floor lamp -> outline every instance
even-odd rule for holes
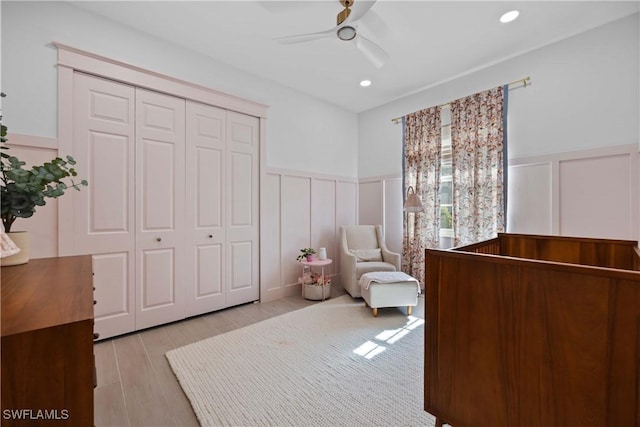
[[[421,200],[415,192],[413,186],[408,186],[407,193],[403,209],[406,213],[406,218],[405,227],[406,229],[407,245],[409,241],[409,235],[408,224],[409,226],[408,218],[409,218],[408,214],[411,212],[416,213],[424,211],[424,207]]]
[[[404,211],[409,212],[424,212],[424,207],[421,200],[415,192],[413,187],[409,186],[407,190],[406,200],[404,204]]]

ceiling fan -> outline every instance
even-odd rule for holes
[[[375,1],[362,1],[363,5],[353,11],[350,9],[354,6],[355,0],[339,0],[344,9],[337,14],[337,26],[323,31],[297,35],[282,37],[275,39],[282,44],[293,44],[306,42],[323,38],[329,38],[337,36],[339,40],[348,42],[354,41],[358,50],[370,61],[378,68],[382,67],[389,58],[389,54],[377,44],[364,36],[358,31],[358,23],[375,3]]]

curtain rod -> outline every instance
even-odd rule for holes
[[[527,76],[527,77],[517,80],[511,82],[507,84],[509,86],[509,90],[515,89],[521,87],[526,87],[531,84],[530,81],[531,80],[530,76]],[[395,124],[399,123],[401,122],[403,117],[395,117],[397,118],[392,118],[391,121]],[[518,85],[519,86],[512,87],[510,87],[514,85]],[[446,105],[450,103],[444,103],[446,104],[442,104],[442,105]]]

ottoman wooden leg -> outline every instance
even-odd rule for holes
[[[377,307],[373,307],[375,308],[372,308],[373,317],[377,317],[378,312],[378,308]]]
[[[410,315],[411,315],[412,311],[412,306],[407,306],[407,314]]]

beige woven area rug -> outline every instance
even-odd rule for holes
[[[405,315],[399,310],[382,310],[376,319],[362,302],[345,295],[170,351],[166,355],[201,424],[209,426],[434,426],[434,418],[423,410],[423,349],[424,319]]]

